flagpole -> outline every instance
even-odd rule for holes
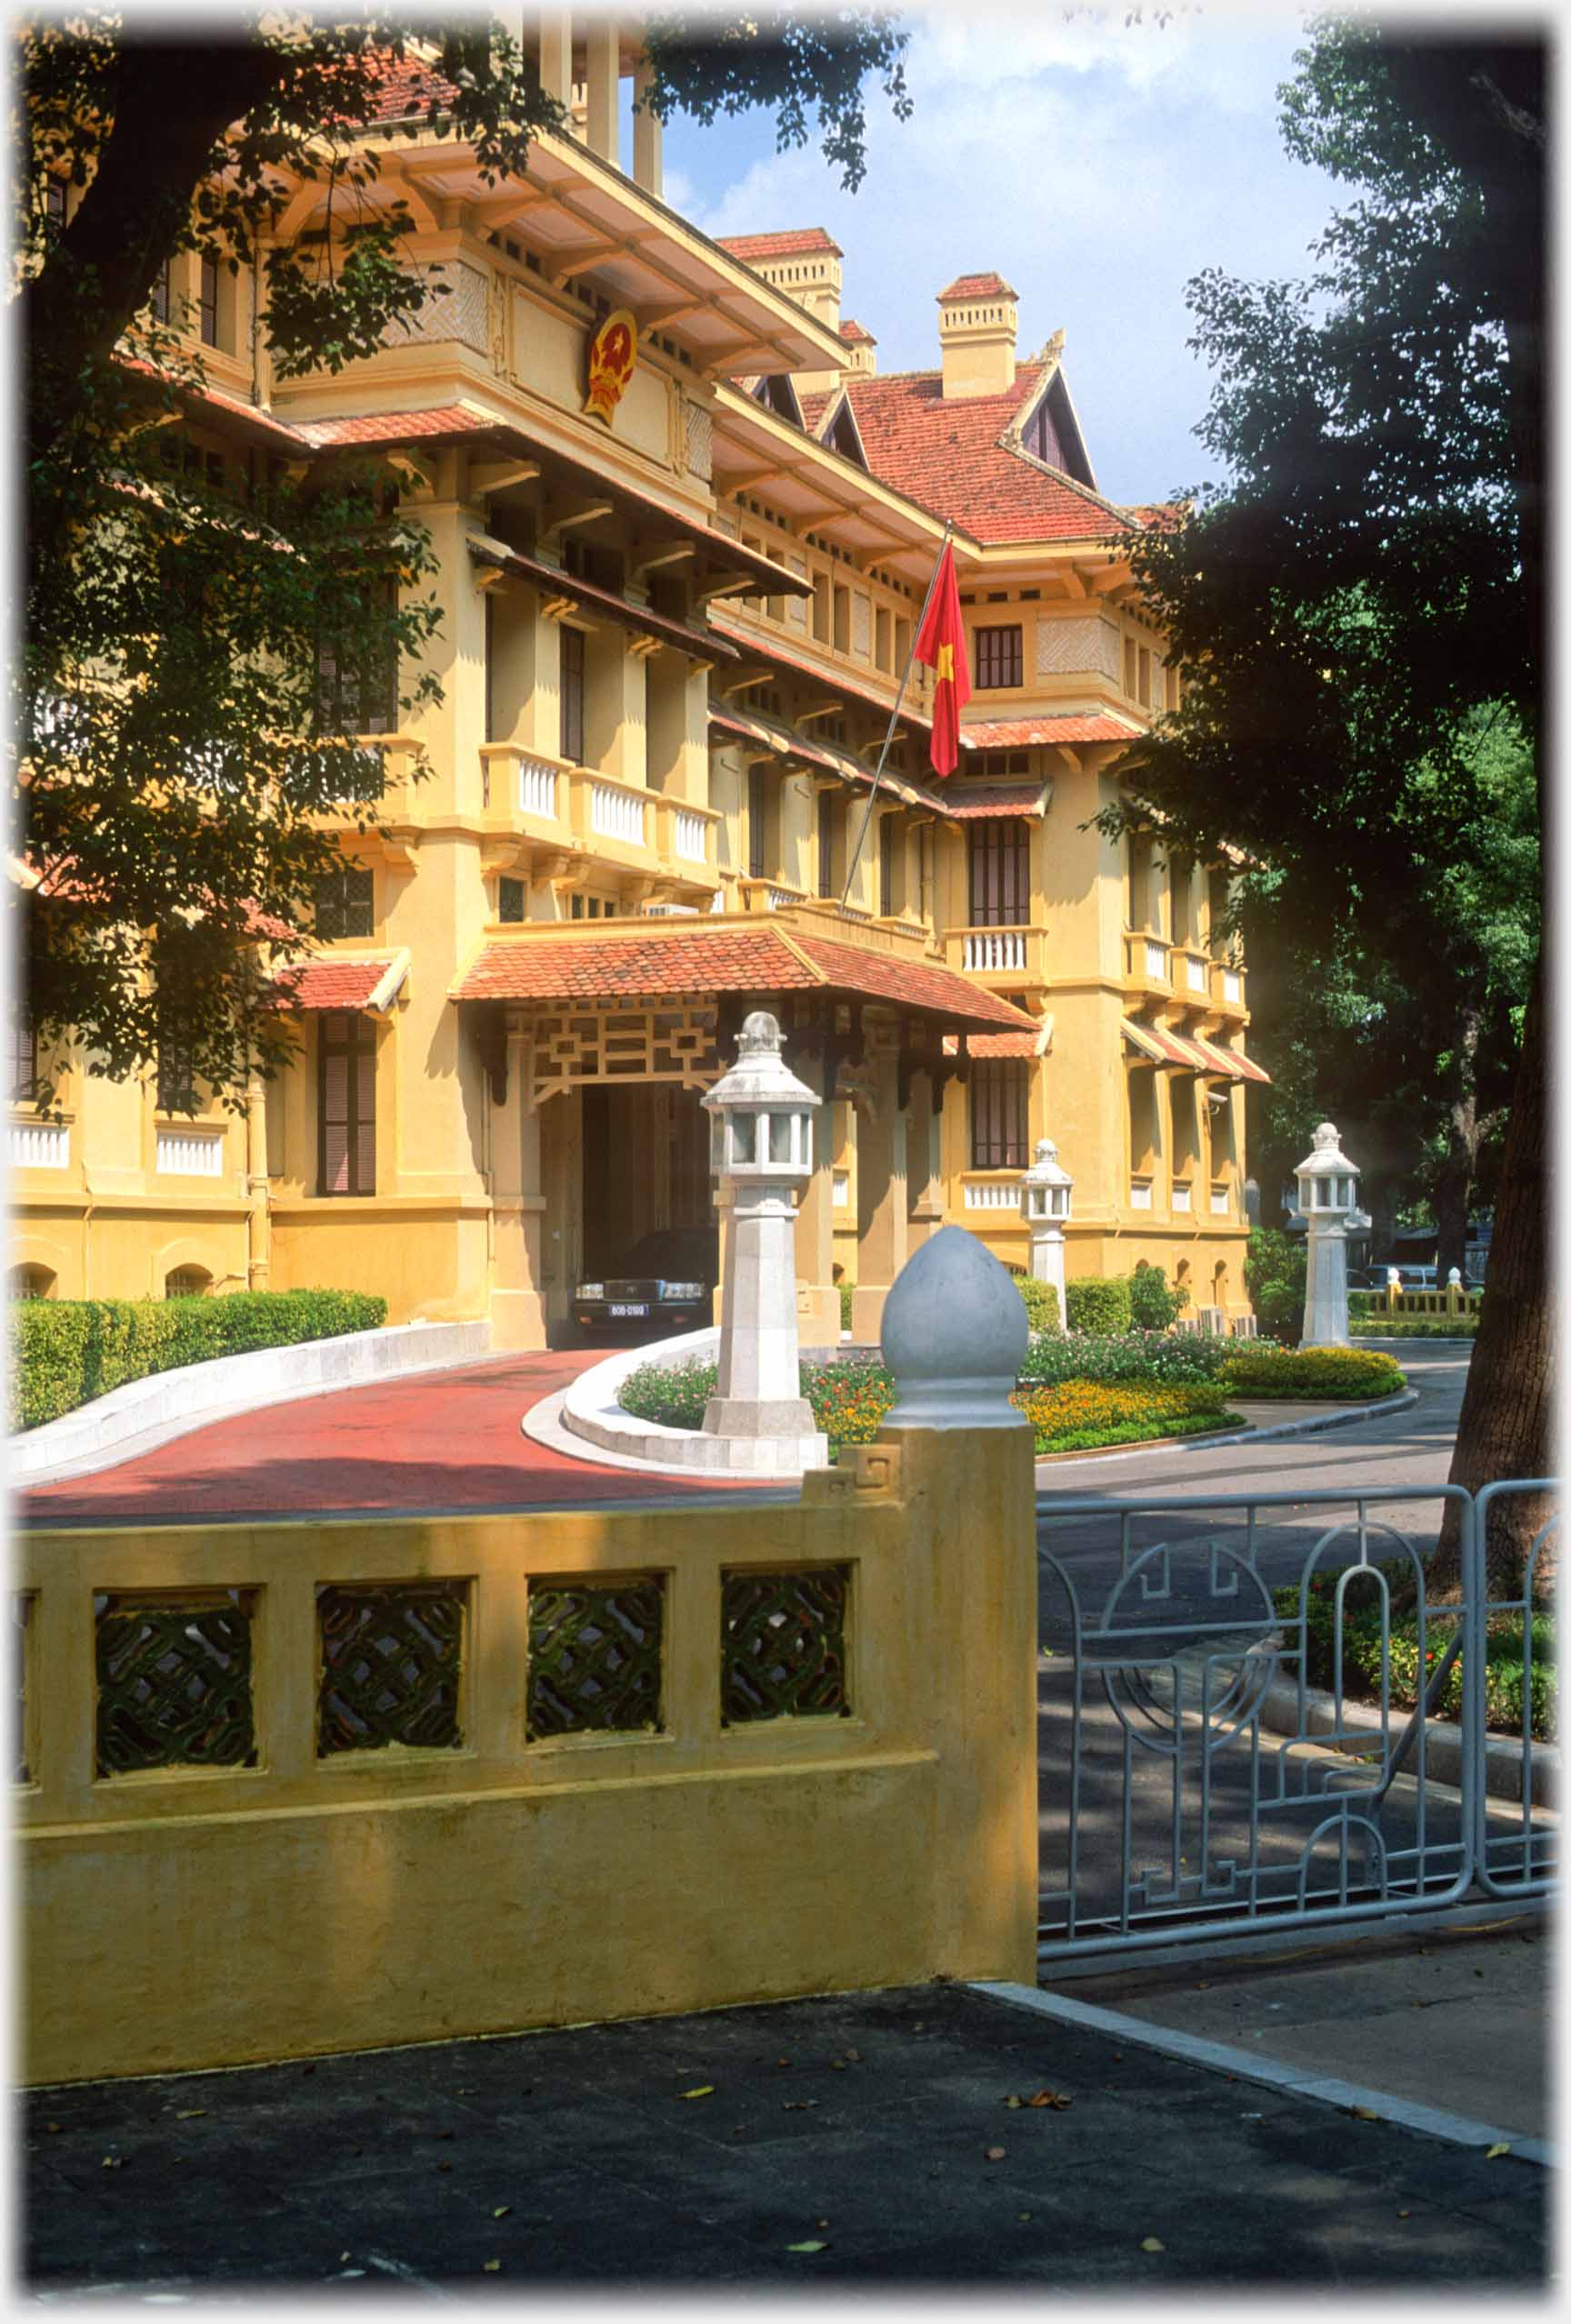
[[[876,802],[887,754],[900,715],[916,653],[916,641],[920,637],[953,528],[953,519],[946,521],[944,536],[917,622],[912,631],[912,644],[882,746],[856,843],[848,866],[838,908],[845,917],[849,892]]]

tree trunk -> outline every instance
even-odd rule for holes
[[[1449,1481],[1475,1492],[1494,1479],[1546,1478],[1550,1474],[1553,1450],[1551,1385],[1555,1323],[1546,1240],[1550,1197],[1544,1050],[1543,971],[1539,963],[1530,994],[1495,1217],[1487,1287],[1462,1408]],[[1486,1569],[1491,1595],[1518,1595],[1534,1537],[1551,1514],[1548,1496],[1511,1497],[1494,1512],[1486,1546]],[[1430,1580],[1436,1588],[1460,1581],[1458,1528],[1448,1516]]]
[[[1482,1027],[1481,1010],[1471,1003],[1463,1008],[1454,1041],[1446,1111],[1446,1152],[1434,1180],[1434,1197],[1438,1231],[1436,1280],[1443,1286],[1449,1269],[1465,1267],[1467,1217],[1476,1168],[1479,1141],[1476,1094],[1476,1064]]]

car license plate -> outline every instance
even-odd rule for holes
[[[611,1304],[609,1310],[611,1317],[615,1318],[642,1317],[646,1317],[648,1310],[647,1304]]]

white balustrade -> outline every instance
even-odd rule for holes
[[[1132,1180],[1130,1193],[1130,1207],[1133,1211],[1150,1211],[1153,1207],[1153,1185],[1151,1179]]]
[[[557,769],[540,762],[522,757],[518,768],[518,807],[520,812],[555,820],[556,816]]]
[[[640,847],[644,844],[645,799],[600,782],[591,784],[590,826],[595,835]]]
[[[1236,969],[1225,969],[1223,976],[1223,988],[1225,1000],[1229,1003],[1241,1004],[1243,997],[1242,977]]]
[[[690,810],[678,807],[675,814],[675,856],[681,860],[702,863],[705,860],[706,846],[706,828],[705,819]]]
[[[1190,1213],[1193,1207],[1191,1187],[1187,1185],[1175,1185],[1172,1191],[1172,1207],[1176,1213]]]
[[[1163,982],[1166,981],[1167,970],[1166,947],[1161,943],[1146,938],[1144,945],[1145,972],[1146,978]]]
[[[965,1183],[964,1207],[969,1209],[1006,1211],[1017,1214],[1019,1207],[1019,1181],[1016,1176],[1000,1181],[967,1179]]]
[[[155,1147],[155,1171],[161,1174],[214,1177],[223,1175],[224,1132],[159,1129]]]
[[[644,904],[641,912],[641,917],[699,917],[698,907],[667,902],[652,902]]]
[[[835,1208],[848,1208],[850,1200],[849,1185],[849,1172],[836,1169],[832,1173],[832,1204]]]
[[[1024,971],[1026,966],[1026,937],[1025,930],[982,930],[969,933],[963,937],[962,966],[967,971],[987,973]]]
[[[64,1169],[69,1166],[69,1131],[65,1126],[43,1123],[14,1122],[11,1127],[10,1160],[12,1168],[31,1169]]]
[[[1201,959],[1189,955],[1186,961],[1186,982],[1189,989],[1204,993],[1207,987],[1206,964]]]
[[[792,890],[772,887],[766,892],[766,907],[771,911],[787,909],[802,899]]]
[[[1229,1190],[1226,1186],[1213,1186],[1211,1192],[1211,1212],[1213,1216],[1227,1216],[1230,1208]]]

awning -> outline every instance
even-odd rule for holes
[[[1032,1060],[1050,1052],[1054,1020],[1050,1016],[1044,1018],[1036,1033],[971,1034],[967,1038],[967,1052],[972,1057],[986,1058],[998,1057]],[[945,1054],[958,1055],[958,1037],[946,1035],[943,1044]]]
[[[709,727],[765,745],[772,753],[836,775],[856,787],[870,788],[876,770],[835,747],[805,741],[790,727],[763,714],[710,709]],[[906,805],[919,806],[935,813],[947,815],[951,812],[946,801],[886,767],[878,787]]]
[[[977,786],[958,791],[947,790],[941,803],[945,816],[960,820],[1023,817],[1039,818],[1045,813],[1042,786],[1038,783],[1027,786]]]
[[[844,695],[853,701],[872,707],[887,719],[893,705],[889,699],[840,670],[821,668],[770,636],[759,634],[755,627],[727,618],[714,623],[750,656],[822,684],[830,694]],[[908,704],[901,708],[900,724],[929,733],[932,721]],[[761,594],[775,594],[772,589]]]
[[[734,663],[743,656],[713,629],[699,630],[521,553],[471,538],[469,547],[473,560],[522,579],[557,596],[566,597],[636,632],[677,647],[697,660]]]
[[[1158,1065],[1201,1072],[1216,1070],[1201,1054],[1197,1046],[1189,1038],[1178,1036],[1166,1027],[1126,1018],[1122,1022],[1122,1031],[1128,1046],[1147,1060]]]
[[[272,977],[273,1005],[294,1012],[386,1012],[405,981],[410,965],[410,951],[402,949],[395,953],[353,959],[325,957],[282,968]]]
[[[688,997],[805,991],[882,1002],[943,1020],[961,1031],[999,1029],[1036,1038],[1037,1025],[1023,1012],[945,967],[860,947],[775,921],[766,926],[689,928],[680,923],[600,927],[593,937],[555,933],[495,940],[486,944],[448,993],[455,1002],[506,1001],[625,1003]]]
[[[1108,712],[1084,713],[1075,712],[1010,720],[983,721],[962,726],[959,736],[962,750],[1003,747],[1026,747],[1055,744],[1127,743],[1137,739],[1145,729]]]

